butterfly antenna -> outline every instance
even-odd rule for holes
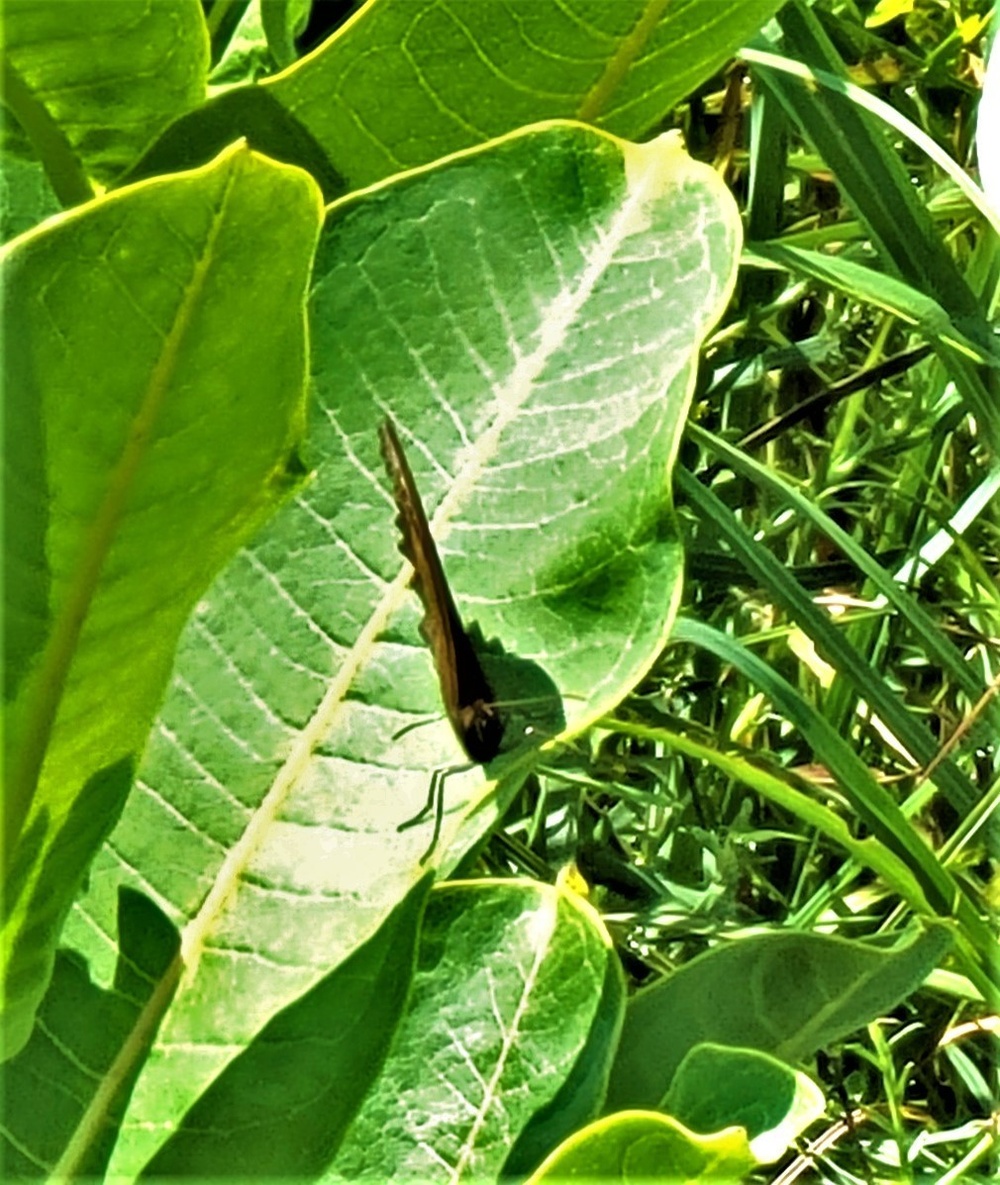
[[[391,735],[391,739],[395,741],[412,731],[438,721],[443,717],[439,714],[433,714],[407,724]]]

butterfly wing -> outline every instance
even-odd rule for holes
[[[414,567],[413,586],[424,608],[421,630],[430,647],[439,679],[444,705],[455,732],[469,756],[476,762],[487,762],[498,754],[504,726],[493,706],[494,694],[455,605],[412,474],[393,423],[387,418],[380,427],[380,441],[383,458],[392,483],[402,538],[400,549]]]

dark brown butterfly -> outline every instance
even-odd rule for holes
[[[425,608],[421,630],[430,647],[440,683],[442,698],[448,717],[461,744],[472,761],[485,764],[498,755],[505,728],[494,704],[494,693],[454,603],[413,477],[392,421],[387,418],[380,427],[381,450],[392,484],[402,538],[400,550],[414,567],[413,586]]]

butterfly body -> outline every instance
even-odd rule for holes
[[[495,696],[469,635],[462,622],[448,584],[411,471],[392,421],[387,418],[380,427],[381,452],[392,483],[402,539],[400,549],[414,567],[413,586],[424,608],[421,631],[430,648],[439,679],[444,706],[457,737],[471,760],[484,764],[498,755],[505,727],[494,704]]]
[[[485,763],[493,759],[499,751],[503,736],[503,724],[493,704],[487,700],[479,699],[470,704],[458,709],[457,720],[449,714],[458,736],[469,757],[479,763]]]

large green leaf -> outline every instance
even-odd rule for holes
[[[205,1178],[315,1175],[325,1168],[384,1061],[408,993],[422,911],[431,879],[427,876],[412,889],[375,935],[311,990],[271,1020],[255,1041],[229,1064],[182,1120],[156,1160],[156,1174],[183,1173]],[[28,1047],[4,1068],[3,1119],[3,1162],[8,1178],[101,1176],[116,1143],[118,1124],[142,1064],[142,1057],[150,1047],[163,1009],[155,994],[172,994],[181,970],[177,933],[146,896],[123,888],[119,905],[121,948],[113,984],[104,991],[90,981],[79,957],[63,950],[57,958],[54,978]],[[127,1068],[115,1063],[125,1049]]]
[[[586,1057],[600,1064],[605,1081],[615,1043],[591,1041],[594,1029],[603,1030],[602,1012],[611,1011],[617,1036],[624,1004],[623,976],[612,943],[596,912],[576,895],[539,882],[457,882],[434,893],[428,905],[411,999],[387,1061],[330,1168],[333,1179],[495,1180],[504,1164],[510,1145],[537,1111],[555,1101],[565,1081]],[[601,1098],[590,1096],[590,1111],[574,1117],[583,1123],[595,1115]]]
[[[744,0],[740,4],[708,3],[703,0],[614,0],[492,0],[488,3],[443,5],[437,0],[371,0],[318,49],[265,83],[229,91],[177,121],[139,166],[143,174],[198,163],[241,134],[267,152],[279,126],[284,144],[279,156],[310,168],[329,194],[367,184],[541,120],[576,117],[623,136],[638,137],[660,124],[668,110],[716,72],[781,6],[782,0]]]
[[[150,1006],[154,991],[169,996],[177,986],[179,938],[174,927],[145,895],[123,887],[118,902],[119,953],[113,981],[103,989],[89,979],[86,966],[75,954],[63,950],[57,955],[52,983],[27,1046],[5,1067],[2,1098],[3,1160],[6,1180],[47,1178],[75,1139],[76,1148],[69,1153],[78,1175],[99,1178],[105,1169],[117,1136],[117,1127],[142,1063],[142,1056],[133,1056],[125,1074],[115,1073],[114,1062],[124,1042],[132,1042],[144,1056],[156,1033],[145,1017],[162,1015],[162,1007]],[[96,1111],[98,1122],[89,1125],[85,1116],[97,1093],[106,1089],[110,1092]]]
[[[569,0],[560,4],[523,0],[450,6],[431,0],[373,0],[339,33],[287,72],[263,84],[326,149],[336,170],[361,185],[538,120],[572,117],[587,120],[623,136],[638,136],[657,124],[667,111],[719,68],[782,4],[773,0],[747,0],[737,5],[690,0],[616,0]]]
[[[951,945],[952,933],[947,925],[934,924],[919,930],[890,950],[823,935],[788,932],[747,937],[701,955],[658,984],[636,995],[630,1002],[608,1093],[607,1109],[658,1105],[679,1065],[692,1048],[706,1042],[768,1051],[790,1063],[808,1058],[818,1049],[866,1024],[893,1007],[919,985]]]
[[[16,236],[29,230],[45,218],[59,212],[61,207],[46,179],[41,166],[35,162],[19,160],[5,153],[0,159],[0,243],[5,243]]]
[[[704,1181],[717,1185],[739,1185],[753,1169],[755,1163],[745,1132],[737,1126],[707,1136],[692,1132],[672,1117],[654,1112],[631,1110],[598,1120],[576,1133],[549,1156],[527,1181],[526,1185],[560,1185],[566,1181],[599,1182],[663,1181],[673,1185],[701,1185]]]
[[[755,1050],[706,1043],[693,1046],[679,1065],[660,1107],[690,1130],[703,1133],[719,1132],[736,1125],[745,1129],[755,1156],[767,1164],[779,1159],[808,1126],[824,1116],[825,1100],[819,1087],[806,1075],[774,1057]]]
[[[620,1036],[624,1012],[624,979],[618,955],[609,953],[605,966],[604,985],[598,989],[598,1005],[589,1032],[570,1073],[564,1076],[561,1088],[544,1106],[536,1110],[530,1122],[520,1132],[503,1165],[502,1177],[517,1179],[525,1177],[561,1142],[600,1113],[606,1093],[610,1073]],[[591,1001],[585,994],[567,1000],[564,1025],[579,1026],[582,1016],[590,1015]]]
[[[316,186],[307,175],[237,147],[204,170],[127,189],[57,218],[9,245],[2,255],[7,296],[4,369],[5,465],[5,855],[3,956],[5,1049],[9,1055],[25,1041],[49,973],[59,929],[91,858],[114,823],[166,686],[178,637],[195,602],[224,562],[286,495],[290,460],[305,428],[305,289],[321,213]],[[268,284],[257,284],[262,266],[268,267]]]
[[[111,967],[115,886],[124,878],[154,894],[181,929],[185,973],[135,1093],[112,1171],[140,1169],[209,1082],[264,1024],[369,937],[420,875],[427,832],[396,830],[423,803],[431,770],[464,757],[447,722],[394,735],[440,703],[430,656],[417,631],[419,612],[402,559],[375,428],[387,409],[399,424],[462,612],[559,689],[570,735],[598,717],[642,677],[665,641],[679,593],[681,556],[669,504],[669,473],[686,415],[700,343],[729,298],[741,239],[734,203],[714,172],[691,161],[672,137],[637,147],[575,124],[539,128],[354,196],[330,209],[317,258],[312,311],[315,402],[311,434],[313,480],[203,597],[182,643],[173,684],[134,794],[66,931],[95,967]],[[437,860],[449,869],[486,830],[540,754],[509,728],[514,748],[491,766],[447,779],[448,810]]]
[[[145,1171],[155,1179],[172,1176],[244,1179],[314,1177],[325,1169],[385,1062],[408,995],[418,938],[427,932],[418,925],[431,879],[425,876],[392,913],[377,933],[300,999],[272,1019],[251,1045],[229,1064],[185,1116]]]
[[[84,173],[107,182],[120,174],[167,124],[204,99],[208,64],[208,38],[199,0],[117,0],[113,3],[94,3],[90,0],[6,0],[3,39],[4,103],[12,110],[39,157],[44,160],[61,199],[68,204],[86,197]]]

